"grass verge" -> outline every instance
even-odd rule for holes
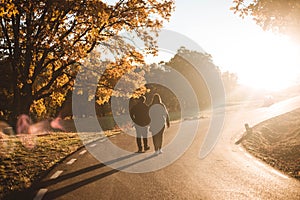
[[[99,139],[104,136],[103,134],[95,133],[91,132],[87,133],[64,133],[54,132],[50,134],[38,136],[31,135],[27,135],[6,137],[0,140],[0,200],[15,192],[18,192],[30,187],[32,183],[38,180],[50,169],[56,164],[58,163],[67,156],[81,148],[83,145],[95,140]],[[119,133],[116,131],[104,131],[106,137]]]
[[[300,180],[300,108],[290,112],[270,119],[263,122],[253,127],[253,133],[246,138],[242,143],[243,147],[250,153],[275,168],[290,176]]]

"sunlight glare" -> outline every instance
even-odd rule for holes
[[[265,32],[261,37],[257,37],[252,39],[248,44],[250,44],[246,50],[241,51],[241,55],[236,55],[243,59],[244,66],[240,70],[238,74],[240,82],[244,84],[258,89],[264,89],[273,91],[277,91],[285,88],[294,84],[296,80],[300,73],[300,63],[299,54],[300,56],[299,46],[293,43],[288,37],[280,35],[276,35],[270,32]]]

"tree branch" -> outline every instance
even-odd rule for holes
[[[51,88],[53,84],[60,75],[62,74],[63,70],[65,70],[67,66],[77,63],[76,62],[75,60],[71,60],[71,61],[67,63],[55,71],[53,71],[51,80],[48,82],[46,86],[45,86],[35,93],[34,97],[37,98],[41,95],[45,94],[43,93],[45,92]]]
[[[9,54],[12,59],[12,57],[13,55],[11,42],[10,40],[6,26],[6,24],[5,19],[1,17],[0,19],[1,21],[1,27],[3,32],[8,45]]]
[[[44,27],[42,22],[44,22],[45,17],[49,7],[48,3],[50,2],[48,1],[47,0],[44,8],[44,10],[41,16],[41,17],[36,21],[40,23],[36,23],[38,24],[38,29],[35,36],[33,37],[35,41],[36,40],[39,38],[39,35],[43,29],[43,27]]]

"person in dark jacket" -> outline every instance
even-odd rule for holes
[[[165,128],[166,124],[169,129],[170,124],[168,111],[167,111],[166,107],[162,102],[161,98],[159,94],[154,94],[153,100],[149,107],[150,107],[149,114],[149,115],[151,119],[150,126],[150,130],[152,133],[152,137],[156,155],[163,153],[162,149],[163,135]]]
[[[135,129],[136,129],[136,136],[137,134],[136,140],[138,148],[138,152],[140,153],[143,152],[142,149],[142,143],[141,139],[143,138],[144,151],[146,151],[150,149],[150,148],[148,145],[148,141],[147,137],[148,133],[150,120],[149,113],[149,107],[145,104],[146,98],[143,96],[142,96],[138,99],[138,103],[131,108],[130,113],[131,119],[133,120]]]

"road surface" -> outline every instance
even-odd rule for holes
[[[190,148],[177,160],[171,164],[159,170],[145,173],[131,173],[114,169],[101,163],[87,151],[83,149],[72,155],[54,169],[28,193],[26,198],[33,199],[65,199],[69,200],[115,199],[229,199],[300,199],[300,182],[277,171],[256,159],[243,150],[240,146],[234,144],[244,131],[244,124],[247,123],[251,126],[267,119],[300,107],[300,98],[295,98],[290,100],[278,103],[268,107],[255,108],[246,106],[226,108],[226,116],[222,134],[212,152],[203,159],[199,159],[199,152],[210,124],[210,119],[201,119],[197,134]],[[131,155],[110,161],[113,163],[121,163],[134,158],[149,164],[156,159],[167,159],[167,152],[156,157],[149,156],[153,150],[152,142],[150,139],[151,149],[149,153],[141,154],[132,153]],[[136,152],[135,139],[123,133],[109,140],[128,151]],[[165,144],[171,143],[180,123],[178,122],[172,124],[165,134]],[[101,148],[103,140],[90,144],[89,148]],[[192,125],[196,120],[187,120],[181,123]],[[132,163],[132,165],[124,165],[123,169],[131,167],[139,163]]]

